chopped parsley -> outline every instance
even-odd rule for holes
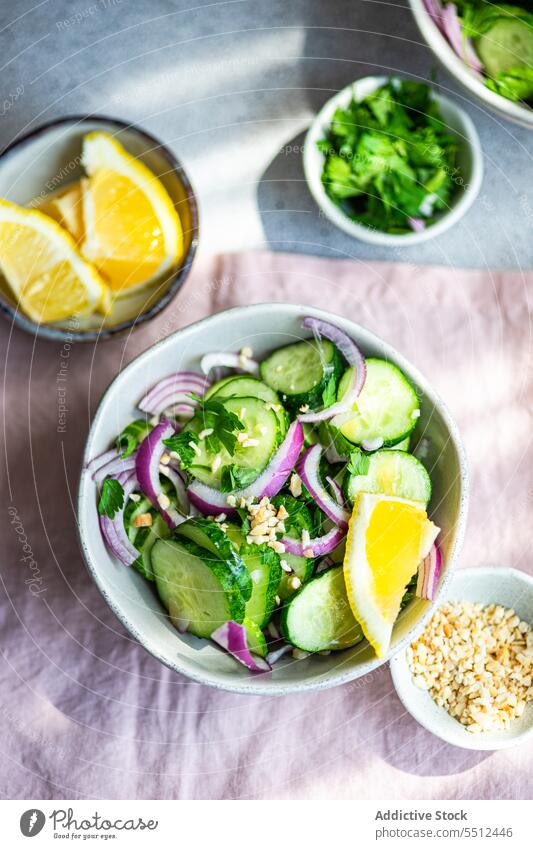
[[[100,515],[105,515],[112,519],[114,518],[116,512],[120,510],[124,505],[124,490],[119,481],[113,478],[106,478],[103,483],[100,499],[98,505],[98,511]]]
[[[347,467],[347,471],[354,476],[364,475],[368,474],[369,464],[370,460],[369,456],[359,449],[354,449],[350,454],[349,461]]]
[[[223,466],[221,470],[220,487],[222,492],[233,492],[247,486],[257,478],[259,472],[255,469],[246,467],[241,467],[235,464]]]
[[[326,192],[348,217],[371,228],[390,233],[409,233],[415,227],[433,223],[437,212],[447,209],[453,195],[462,190],[464,184],[457,162],[458,143],[444,122],[438,105],[431,97],[431,88],[424,83],[392,80],[360,101],[352,100],[346,109],[336,109],[325,139],[317,143],[325,158],[322,179]]]
[[[169,450],[178,454],[180,461],[180,465],[182,469],[186,469],[193,465],[196,458],[196,452],[193,446],[198,444],[198,436],[192,430],[187,430],[174,434],[170,437],[164,440],[163,443]]]
[[[152,429],[151,425],[143,419],[139,419],[130,423],[120,434],[115,441],[117,451],[122,451],[121,458],[125,458],[131,455]]]
[[[234,454],[237,441],[236,432],[244,431],[244,425],[239,417],[225,407],[223,402],[212,398],[205,400],[192,392],[191,397],[200,405],[195,415],[195,419],[200,422],[202,430],[212,430],[212,433],[205,437],[206,450],[211,453],[217,453],[223,446],[230,455]]]

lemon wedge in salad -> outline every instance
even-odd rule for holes
[[[390,496],[362,493],[356,498],[348,531],[343,569],[349,602],[355,617],[361,625],[364,634],[375,650],[378,657],[384,657],[389,647],[394,623],[398,615],[405,588],[416,571],[421,561],[428,553],[439,531],[438,527],[428,519],[424,506],[420,503]]]
[[[71,235],[48,216],[37,210],[29,210],[0,198],[0,269],[17,299],[20,307],[31,319],[39,323],[59,321],[72,316],[85,316],[97,310],[106,312],[110,299],[109,289],[95,269],[81,256]]]
[[[82,255],[92,261],[105,278],[116,295],[127,295],[132,289],[151,283],[178,263],[183,249],[183,234],[180,220],[171,199],[161,181],[139,160],[129,154],[115,138],[105,132],[92,132],[83,139],[82,163],[89,178],[82,182],[83,200],[83,213],[85,236],[81,246]]]

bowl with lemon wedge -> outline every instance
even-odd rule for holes
[[[79,488],[78,525],[85,561],[104,598],[131,634],[163,663],[201,683],[239,692],[275,695],[334,686],[372,672],[413,639],[433,610],[449,580],[461,546],[467,509],[467,473],[461,438],[444,404],[418,370],[381,339],[346,318],[301,305],[261,304],[227,310],[181,330],[149,349],[120,372],[103,397],[88,437]]]
[[[7,318],[29,332],[54,339],[70,338],[81,342],[108,337],[140,325],[158,314],[176,294],[190,270],[198,242],[198,213],[194,191],[182,166],[165,146],[140,128],[109,118],[71,116],[54,121],[16,140],[0,157],[0,307]]]

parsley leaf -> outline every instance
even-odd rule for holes
[[[251,525],[250,518],[249,514],[246,508],[241,508],[237,508],[237,512],[241,520],[242,526],[241,528],[242,532],[245,536],[249,533]]]
[[[236,464],[222,466],[221,474],[221,492],[232,492],[245,487],[254,481],[258,475],[258,470],[246,467],[241,467]]]
[[[236,431],[244,431],[244,425],[238,416],[225,407],[224,403],[214,398],[205,400],[191,392],[191,396],[200,405],[195,415],[195,419],[201,423],[201,428],[214,431],[205,438],[206,449],[210,452],[215,453],[223,446],[230,455],[234,454],[237,442]]]
[[[328,407],[335,403],[337,394],[337,380],[335,376],[331,376],[326,385],[323,391],[322,396],[323,407]]]
[[[368,474],[370,459],[368,455],[363,453],[360,449],[356,449],[351,452],[347,468],[348,472],[355,476],[365,475]]]
[[[168,438],[163,440],[163,444],[171,451],[176,452],[179,456],[181,469],[186,469],[193,465],[196,458],[196,453],[191,444],[198,445],[198,436],[191,429],[174,434]]]
[[[114,518],[116,512],[124,506],[124,491],[122,486],[119,481],[113,478],[106,478],[104,481],[98,506],[98,511],[100,515],[107,515],[110,519]]]
[[[117,451],[122,451],[121,458],[125,458],[131,455],[137,448],[151,430],[152,426],[143,419],[139,419],[130,423],[118,436],[115,443]]]

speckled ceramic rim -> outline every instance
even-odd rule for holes
[[[136,134],[152,149],[157,150],[168,162],[169,170],[176,174],[185,192],[191,216],[191,242],[180,266],[165,279],[166,288],[160,298],[150,307],[134,318],[99,330],[79,331],[59,328],[44,324],[40,325],[32,321],[0,296],[0,312],[10,321],[32,335],[55,341],[83,342],[104,341],[126,332],[135,330],[158,315],[171,301],[184,283],[189,273],[197,250],[199,234],[198,207],[196,197],[190,181],[182,165],[167,147],[155,137],[135,125],[102,115],[70,115],[44,124],[15,140],[0,153],[0,169],[5,159],[47,132],[68,124],[77,125],[101,123],[113,127],[118,131],[123,130]]]
[[[465,738],[465,744],[468,740],[472,745],[462,745],[449,739],[445,736],[440,734],[437,726],[427,720],[424,710],[414,710],[407,697],[404,685],[400,680],[397,671],[400,663],[406,662],[398,651],[390,664],[392,680],[397,694],[407,712],[424,728],[438,738],[457,748],[482,751],[494,751],[512,747],[522,743],[533,735],[533,725],[518,736],[506,738],[503,734],[501,740],[483,743],[483,736],[465,732],[470,735]],[[442,602],[453,592],[453,579],[465,576],[483,581],[496,575],[503,581],[512,575],[522,582],[529,592],[533,595],[533,578],[525,572],[513,568],[488,565],[484,567],[477,567],[461,569],[454,574],[448,586]]]
[[[197,682],[219,689],[242,694],[273,696],[322,690],[343,684],[368,674],[388,661],[392,656],[406,647],[423,628],[445,590],[452,574],[463,542],[468,508],[468,477],[466,456],[458,428],[446,406],[419,371],[392,347],[375,334],[353,322],[349,322],[356,338],[362,334],[383,348],[384,355],[394,361],[424,393],[431,405],[438,410],[446,425],[450,439],[457,453],[460,479],[460,499],[452,547],[447,562],[447,569],[434,600],[416,624],[384,659],[375,658],[350,670],[335,672],[314,681],[281,684],[273,681],[261,687],[255,686],[253,674],[245,684],[241,678],[237,679],[235,685],[213,681],[208,674],[202,674],[194,664],[171,662],[143,640],[133,623],[103,588],[93,564],[85,538],[85,528],[81,526],[82,504],[83,499],[82,486],[87,464],[94,454],[92,439],[106,401],[118,388],[122,377],[139,361],[146,357],[152,350],[174,346],[184,330],[193,328],[208,333],[211,324],[222,315],[233,315],[236,321],[246,322],[246,314],[250,312],[271,312],[289,307],[302,315],[319,313],[327,321],[335,322],[339,317],[334,314],[304,305],[265,303],[230,308],[194,323],[170,335],[142,353],[115,377],[103,395],[96,413],[87,439],[82,465],[77,502],[78,519],[77,524],[79,542],[86,565],[105,601],[131,635],[151,654],[163,664]]]
[[[506,99],[487,88],[479,78],[456,54],[446,39],[432,20],[421,0],[408,0],[412,13],[421,35],[443,67],[465,88],[488,108],[502,117],[529,129],[533,129],[533,110]]]
[[[325,216],[334,224],[352,237],[368,243],[388,247],[408,247],[428,241],[444,233],[458,222],[470,208],[478,196],[483,181],[483,155],[478,133],[470,117],[452,100],[432,90],[432,98],[460,119],[463,126],[463,134],[459,143],[469,150],[471,159],[471,172],[462,194],[453,200],[449,209],[441,214],[437,221],[420,232],[393,234],[370,228],[349,218],[331,199],[325,191],[321,178],[323,155],[316,149],[316,142],[324,133],[324,128],[329,125],[335,107],[340,106],[349,101],[354,93],[359,96],[374,90],[392,79],[401,79],[401,75],[371,76],[359,78],[340,91],[326,102],[314,119],[307,133],[304,144],[303,165],[307,184],[312,195]]]

